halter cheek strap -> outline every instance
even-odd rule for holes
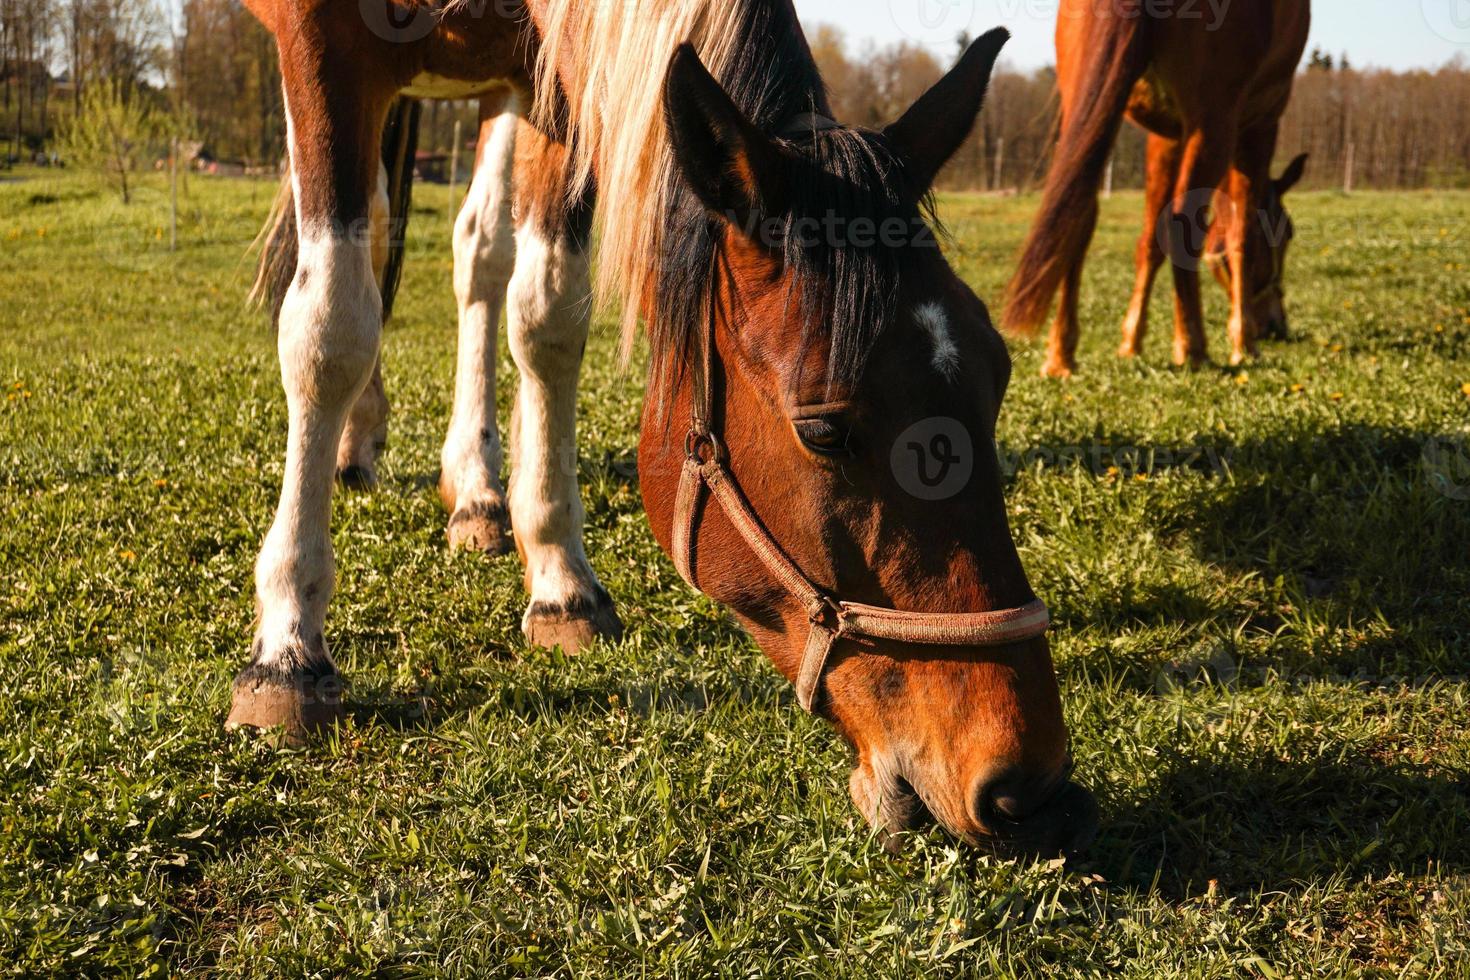
[[[918,613],[843,601],[813,583],[777,543],[759,519],[729,470],[727,449],[713,429],[714,317],[711,313],[709,334],[704,338],[704,377],[696,386],[692,424],[686,441],[684,462],[678,487],[672,539],[673,559],[683,579],[698,590],[696,556],[701,508],[707,493],[768,572],[805,609],[810,626],[796,685],[797,700],[805,711],[812,712],[833,649],[842,639],[863,638],[922,645],[992,647],[1038,638],[1049,629],[1049,615],[1045,604],[1038,599],[1016,608],[970,613]]]

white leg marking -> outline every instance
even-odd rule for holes
[[[329,531],[336,453],[348,412],[370,379],[377,358],[381,323],[381,300],[374,280],[370,247],[317,225],[299,221],[301,233],[297,274],[285,298],[280,320],[278,349],[289,414],[289,434],[282,492],[276,516],[255,567],[259,618],[255,648],[256,665],[325,671],[332,665],[323,636],[326,609],[334,585],[334,564]]]
[[[953,377],[960,369],[960,355],[951,332],[951,325],[947,312],[938,302],[928,302],[916,307],[913,314],[916,321],[929,337],[932,345],[932,363],[935,369],[947,377]]]
[[[584,513],[577,482],[576,419],[577,380],[590,324],[590,279],[587,257],[568,243],[548,241],[529,223],[518,230],[518,257],[510,289],[509,329],[512,352],[521,374],[513,431],[514,449],[510,501],[517,542],[525,562],[527,587],[532,601],[524,624],[530,634],[533,617],[539,610],[588,610],[607,600],[586,558],[582,537]]]
[[[516,247],[512,214],[514,152],[517,121],[513,100],[494,122],[454,231],[455,289],[459,307],[459,343],[453,414],[442,454],[441,494],[454,515],[504,514],[505,502],[500,475],[502,459],[496,412],[497,333],[507,288],[515,267]],[[451,524],[451,542],[455,540],[455,526]]]

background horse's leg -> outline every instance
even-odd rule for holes
[[[519,220],[515,269],[509,290],[508,326],[511,351],[521,375],[514,419],[510,498],[516,545],[525,563],[525,581],[531,600],[522,625],[531,643],[576,651],[599,635],[618,636],[622,629],[611,600],[588,564],[582,538],[584,515],[577,481],[576,407],[578,378],[590,324],[591,294],[588,255],[593,202],[590,190],[581,201],[567,204],[567,151],[526,124],[521,124],[516,162],[516,190]]]
[[[498,326],[514,264],[516,251],[512,213],[514,156],[517,121],[515,99],[508,89],[481,100],[479,142],[474,177],[454,230],[455,290],[459,308],[458,360],[453,414],[441,458],[440,495],[451,515],[448,527],[449,545],[500,555],[511,549],[511,527],[501,480],[501,444],[497,421],[496,384]]]
[[[1255,246],[1250,233],[1250,223],[1263,221],[1262,208],[1271,179],[1270,168],[1276,145],[1278,126],[1274,123],[1240,134],[1228,182],[1231,205],[1226,237],[1228,267],[1237,271],[1230,283],[1231,314],[1229,324],[1232,364],[1240,364],[1258,354],[1257,340],[1262,333],[1252,292],[1257,282],[1250,272],[1258,267],[1248,261],[1247,250]],[[1257,256],[1254,261],[1260,262],[1264,257]]]
[[[370,90],[360,58],[335,57],[330,36],[308,18],[300,33],[319,34],[282,52],[299,241],[298,266],[281,308],[278,347],[290,422],[280,504],[256,565],[258,620],[250,665],[237,677],[228,725],[284,726],[294,737],[333,721],[342,711],[336,669],[324,638],[325,613],[334,587],[334,563],[329,528],[338,447],[349,412],[371,380],[379,350],[383,304],[375,279],[368,225],[377,172],[380,129],[392,92]]]
[[[1148,141],[1144,228],[1136,248],[1135,262],[1137,271],[1134,291],[1123,326],[1119,357],[1140,357],[1148,326],[1148,309],[1154,282],[1166,256],[1160,237],[1160,224],[1169,205],[1170,194],[1178,178],[1180,162],[1180,141],[1150,133]]]
[[[1076,371],[1076,351],[1080,334],[1079,311],[1080,289],[1086,250],[1068,269],[1060,285],[1057,314],[1048,340],[1047,355],[1042,371],[1043,376],[1060,379],[1071,377]],[[1077,217],[1077,221],[1088,223],[1084,236],[1090,243],[1098,218],[1098,213],[1096,209]]]
[[[1199,271],[1203,262],[1207,228],[1204,220],[1215,192],[1229,168],[1235,129],[1234,120],[1227,122],[1213,121],[1187,133],[1169,221],[1170,258],[1173,265],[1175,292],[1175,325],[1174,362],[1181,366],[1198,366],[1208,362],[1207,343],[1203,327],[1203,313]]]
[[[376,462],[386,444],[390,407],[382,377],[381,356],[379,356],[369,383],[350,411],[337,452],[337,474],[344,485],[352,489],[369,489],[377,484]],[[371,251],[374,280],[382,292],[389,258],[390,217],[387,170],[380,164],[376,189],[370,204]]]

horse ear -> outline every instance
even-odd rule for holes
[[[885,136],[907,166],[915,186],[927,192],[942,168],[970,135],[983,104],[989,82],[999,53],[1011,36],[1003,27],[984,34],[968,48],[954,68],[918,100],[900,119],[885,130]]]
[[[665,85],[665,115],[675,160],[680,172],[707,209],[729,221],[743,224],[752,216],[779,209],[777,197],[780,152],[774,141],[764,134],[744,115],[702,62],[692,45],[686,43],[677,50],[668,69]]]
[[[1287,167],[1280,178],[1276,182],[1276,189],[1278,196],[1283,196],[1299,182],[1304,174],[1305,167],[1309,157],[1306,152],[1296,157]]]

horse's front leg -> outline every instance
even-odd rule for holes
[[[1254,273],[1270,258],[1265,255],[1250,253],[1267,246],[1264,228],[1252,228],[1252,224],[1264,221],[1261,209],[1271,178],[1270,167],[1277,140],[1277,127],[1272,123],[1241,134],[1228,180],[1230,203],[1226,233],[1227,264],[1235,273],[1229,284],[1231,311],[1228,333],[1231,344],[1231,363],[1237,365],[1258,356],[1258,339],[1262,333],[1254,292],[1260,280]]]
[[[1178,366],[1197,367],[1208,363],[1208,345],[1204,329],[1199,270],[1205,259],[1208,206],[1229,168],[1236,124],[1233,117],[1213,119],[1187,135],[1183,144],[1180,169],[1169,218],[1169,257],[1173,265],[1175,293],[1175,324],[1174,361]]]
[[[516,163],[518,220],[516,268],[509,289],[508,325],[511,351],[521,375],[514,418],[510,500],[516,545],[524,561],[526,586],[531,598],[522,626],[531,643],[575,652],[598,636],[619,636],[622,629],[611,600],[590,567],[582,539],[584,515],[577,479],[576,410],[578,378],[590,326],[591,296],[588,255],[593,203],[589,192],[581,202],[567,204],[565,149],[523,123]]]
[[[283,727],[294,738],[330,723],[341,715],[340,682],[324,636],[325,615],[335,580],[329,525],[339,446],[350,411],[370,382],[379,353],[382,307],[374,272],[370,210],[377,174],[379,133],[391,93],[373,93],[350,81],[356,77],[351,63],[302,65],[283,58],[299,246],[297,268],[280,313],[278,351],[290,422],[280,504],[256,565],[258,619],[250,664],[237,678],[228,726]],[[330,49],[325,37],[320,45],[294,44],[292,54]],[[321,85],[320,79],[340,79],[341,84]]]
[[[501,445],[497,419],[496,379],[498,326],[516,256],[512,211],[514,155],[517,119],[514,97],[509,91],[482,99],[479,147],[474,177],[454,230],[454,285],[459,308],[459,334],[453,415],[441,457],[440,495],[449,512],[448,537],[450,546],[501,555],[511,549],[511,524],[501,480]]]

